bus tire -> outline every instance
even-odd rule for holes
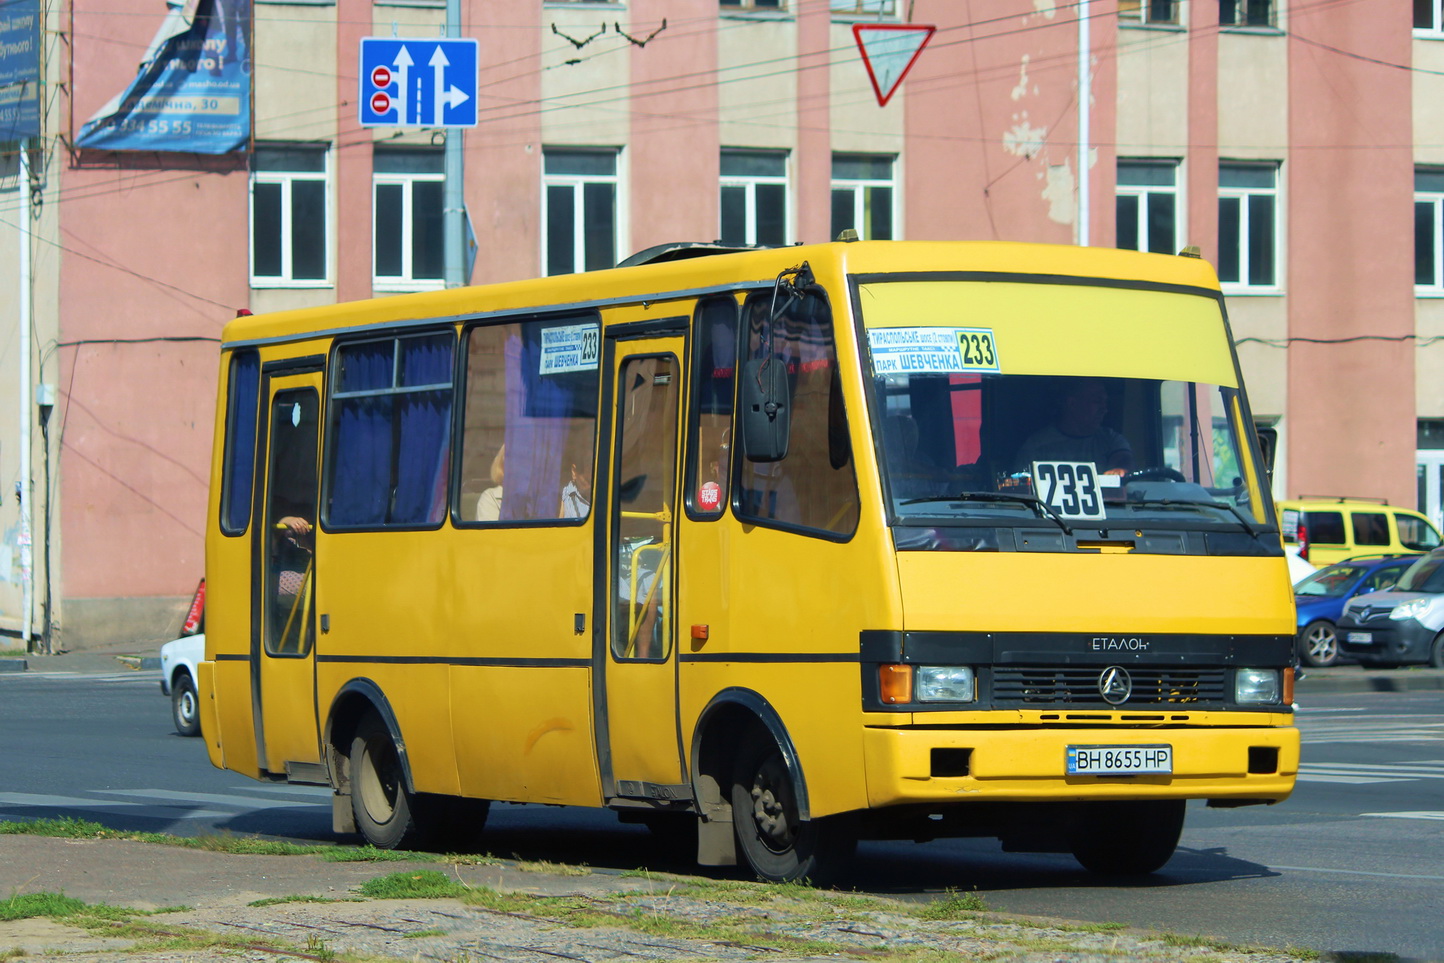
[[[792,778],[780,749],[772,739],[758,735],[746,742],[737,755],[731,789],[732,815],[739,848],[747,864],[761,880],[771,882],[809,881],[816,886],[828,886],[836,879],[855,851],[857,836],[843,817],[801,821]]]
[[[377,848],[387,850],[412,846],[420,842],[421,834],[414,816],[414,798],[407,790],[401,760],[387,727],[375,714],[368,714],[359,722],[350,750],[351,799],[357,829],[368,843]]]
[[[1074,814],[1072,850],[1074,856],[1088,871],[1105,876],[1126,876],[1151,874],[1166,864],[1176,849],[1184,822],[1185,808],[1183,799],[1116,802],[1094,802],[1078,804]]]

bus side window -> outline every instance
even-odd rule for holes
[[[767,329],[773,294],[769,291],[750,296],[744,308],[747,322],[746,358],[754,361],[770,353],[785,363],[792,407],[789,449],[785,458],[775,462],[752,462],[742,458],[736,472],[738,488],[735,499],[739,516],[764,523],[849,536],[855,528],[860,511],[854,464],[849,446],[840,442],[848,437],[830,307],[820,293],[811,292],[789,306]]]
[[[732,427],[737,343],[737,303],[728,296],[703,301],[697,312],[694,330],[691,429],[685,486],[688,513],[691,517],[704,520],[720,518],[724,513],[729,497],[733,431]]]
[[[459,498],[453,519],[459,525],[573,521],[590,516],[592,474],[595,462],[596,405],[599,386],[599,322],[595,315],[567,316],[473,327],[467,333],[465,391],[461,437]]]
[[[259,404],[259,361],[256,351],[238,351],[232,356],[228,391],[226,441],[221,501],[221,530],[228,535],[242,534],[248,528],[253,498]]]
[[[339,344],[333,358],[325,522],[327,528],[435,527],[445,519],[450,458],[454,331],[438,332]]]

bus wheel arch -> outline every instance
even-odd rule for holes
[[[333,830],[339,833],[354,833],[360,831],[354,818],[352,752],[359,729],[373,718],[384,728],[396,755],[404,790],[409,795],[414,795],[415,789],[405,745],[393,710],[379,686],[365,678],[349,681],[335,696],[326,720],[323,743],[333,788]],[[378,734],[373,731],[369,735],[374,739]]]
[[[734,865],[737,861],[738,831],[752,832],[751,826],[738,826],[734,821],[745,815],[751,820],[752,812],[738,813],[735,806],[738,767],[757,766],[762,753],[775,754],[767,766],[774,781],[784,779],[788,818],[806,825],[812,821],[805,777],[796,750],[779,714],[764,697],[749,689],[733,688],[717,693],[701,714],[693,735],[692,758],[692,780],[701,819],[699,826],[698,862],[702,865]],[[757,869],[750,853],[744,849],[743,856]]]

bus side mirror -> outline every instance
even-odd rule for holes
[[[790,435],[790,399],[786,366],[780,357],[773,357],[749,361],[744,365],[741,389],[743,450],[746,458],[753,462],[774,462],[782,460],[787,454]]]

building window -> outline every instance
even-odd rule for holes
[[[833,13],[842,15],[867,16],[890,16],[896,14],[896,5],[895,0],[830,0],[831,9]]]
[[[1271,27],[1275,26],[1275,0],[1220,0],[1220,24],[1226,26]]]
[[[616,266],[618,243],[618,199],[617,152],[613,150],[547,150],[544,155],[543,223],[545,227],[544,247],[547,276],[610,268]]]
[[[443,217],[444,153],[437,149],[402,149],[377,147],[374,155],[373,194],[373,285],[379,288],[399,289],[432,288],[440,286],[444,276],[444,222]]]
[[[317,286],[327,281],[329,260],[328,153],[324,147],[296,146],[258,146],[254,152],[251,185],[251,278],[253,286]]]
[[[1420,169],[1415,171],[1415,282],[1417,295],[1444,296],[1444,169]]]
[[[787,8],[782,0],[720,0],[720,7],[725,9],[779,11]]]
[[[1278,282],[1277,254],[1279,206],[1278,167],[1273,164],[1224,164],[1219,167],[1219,239],[1218,272],[1220,281],[1239,290],[1276,289]]]
[[[1118,17],[1121,23],[1132,23],[1174,25],[1180,25],[1180,0],[1119,0]]]
[[[720,163],[720,238],[725,245],[784,245],[789,234],[787,160],[786,152],[733,150],[723,150]]]
[[[1414,0],[1414,11],[1413,26],[1415,31],[1433,34],[1439,34],[1444,33],[1444,0]]]
[[[894,157],[887,155],[834,154],[832,162],[832,204],[831,237],[835,240],[843,230],[853,229],[862,240],[894,240]]]
[[[1117,184],[1115,197],[1116,219],[1116,246],[1121,249],[1174,254],[1180,249],[1178,214],[1178,179],[1179,165],[1176,161],[1136,160],[1119,159],[1117,163]]]

